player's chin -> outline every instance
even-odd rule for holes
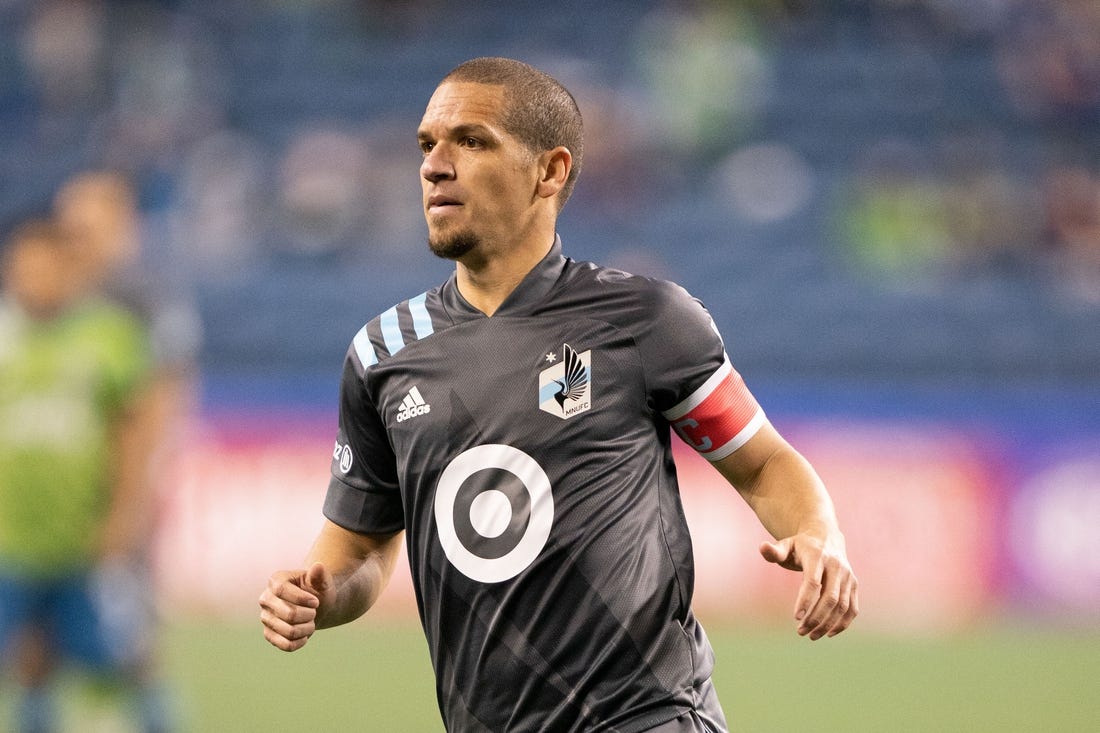
[[[438,257],[453,260],[458,260],[476,249],[480,243],[480,237],[468,231],[430,231],[428,242],[430,250]]]

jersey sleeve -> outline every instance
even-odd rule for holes
[[[766,421],[766,416],[726,353],[723,341],[711,317],[702,304],[679,286],[669,283],[658,283],[653,294],[652,318],[639,343],[647,363],[652,402],[682,440],[710,461],[717,461],[731,454],[747,442]]]
[[[404,514],[397,477],[396,460],[380,418],[366,387],[365,371],[351,348],[346,358],[341,382],[339,406],[339,426],[331,464],[331,477],[323,509],[324,515],[330,520],[347,529],[366,534],[388,534],[405,528]]]

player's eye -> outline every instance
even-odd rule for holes
[[[482,144],[480,139],[471,136],[467,136],[461,140],[461,146],[468,148],[476,148],[481,147]]]
[[[420,149],[423,154],[429,154],[435,146],[435,143],[427,140],[420,140],[419,145]]]

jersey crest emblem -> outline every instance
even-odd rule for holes
[[[591,350],[579,353],[567,344],[563,344],[563,355],[561,361],[548,368],[541,371],[539,375],[539,409],[563,419],[567,419],[587,411],[591,408],[592,391]]]

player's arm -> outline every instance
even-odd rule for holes
[[[149,488],[149,454],[147,450],[151,433],[147,426],[152,420],[152,405],[145,395],[141,394],[132,399],[114,418],[111,427],[111,490],[109,507],[102,526],[99,541],[99,561],[106,562],[130,560],[141,550],[150,530],[153,500]]]
[[[100,560],[133,559],[146,550],[152,532],[155,498],[152,484],[160,460],[168,456],[179,422],[190,407],[193,386],[188,378],[174,372],[156,372],[131,398],[115,419],[112,428],[112,493],[100,540]]]
[[[844,538],[839,527],[832,502],[822,482],[809,462],[782,437],[766,420],[758,431],[740,448],[713,464],[738,491],[776,541],[762,543],[760,550],[765,559],[791,570],[802,571],[803,579],[796,602],[795,616],[800,622],[798,632],[813,639],[835,635],[847,628],[858,614],[858,583],[847,558]]]
[[[327,520],[306,558],[305,569],[275,572],[259,599],[265,640],[283,651],[293,651],[304,646],[315,630],[344,624],[361,616],[373,605],[390,579],[399,554],[402,533],[370,535],[353,532]]]

